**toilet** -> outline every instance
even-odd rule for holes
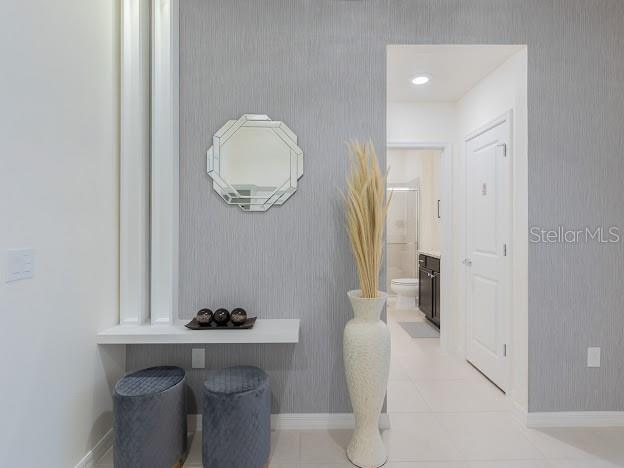
[[[396,305],[396,309],[412,309],[416,307],[416,298],[418,294],[418,279],[414,278],[399,278],[391,280],[391,288],[393,292],[397,294],[398,299]]]

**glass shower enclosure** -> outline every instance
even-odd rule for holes
[[[392,197],[388,213],[386,225],[386,238],[387,248],[386,252],[387,272],[387,280],[386,291],[392,295],[391,280],[398,278],[417,278],[417,266],[419,242],[420,189],[416,186],[396,186],[388,185],[387,190],[387,195]]]

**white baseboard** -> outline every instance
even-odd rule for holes
[[[293,414],[276,414],[271,416],[271,426],[273,430],[318,430],[341,429],[353,429],[355,425],[354,417],[352,413],[295,413]],[[388,414],[381,414],[379,421],[379,425],[380,429],[388,429],[390,425]]]
[[[271,415],[271,428],[274,430],[318,430],[341,429],[354,429],[354,418],[353,413],[282,413]],[[201,430],[202,418],[200,414],[188,415],[188,423],[189,431]],[[379,422],[379,426],[382,430],[390,428],[390,423],[388,414],[381,414]]]
[[[527,413],[527,426],[532,428],[543,427],[624,427],[624,412],[618,411],[580,411],[578,412],[531,412]]]
[[[96,444],[75,466],[75,468],[93,468],[99,459],[102,458],[112,445],[113,440],[112,433],[112,429],[110,429]]]
[[[354,429],[354,417],[352,413],[283,413],[271,415],[271,428],[274,430],[319,430],[342,429]],[[106,452],[112,445],[112,428],[105,435],[95,446],[92,450],[91,449],[74,468],[92,468],[95,464]],[[202,414],[194,414],[187,417],[189,432],[201,430],[202,424]],[[390,428],[390,421],[387,413],[380,415],[379,424],[380,429],[384,430]]]

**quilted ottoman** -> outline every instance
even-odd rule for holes
[[[119,380],[115,386],[113,397],[114,405],[114,468],[170,468],[182,462],[186,449],[187,432],[186,413],[184,394],[185,372],[181,368],[168,366],[144,369],[130,374]]]
[[[203,416],[202,420],[203,432],[202,447],[204,468],[260,468],[267,464],[270,452],[270,431],[271,395],[268,375],[259,368],[246,366],[237,366],[209,372],[203,388]]]

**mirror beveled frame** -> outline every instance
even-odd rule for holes
[[[213,182],[213,188],[227,204],[237,205],[244,211],[264,212],[274,205],[282,205],[297,190],[298,180],[303,174],[303,152],[297,143],[297,137],[283,122],[271,120],[267,115],[259,114],[245,114],[237,120],[230,120],[213,135],[213,144],[207,151],[207,171]],[[250,127],[270,129],[275,136],[280,142],[288,147],[290,155],[290,165],[289,176],[277,187],[266,187],[266,191],[261,187],[256,187],[255,191],[248,194],[241,193],[240,189],[233,186],[222,172],[222,148],[239,130]]]

